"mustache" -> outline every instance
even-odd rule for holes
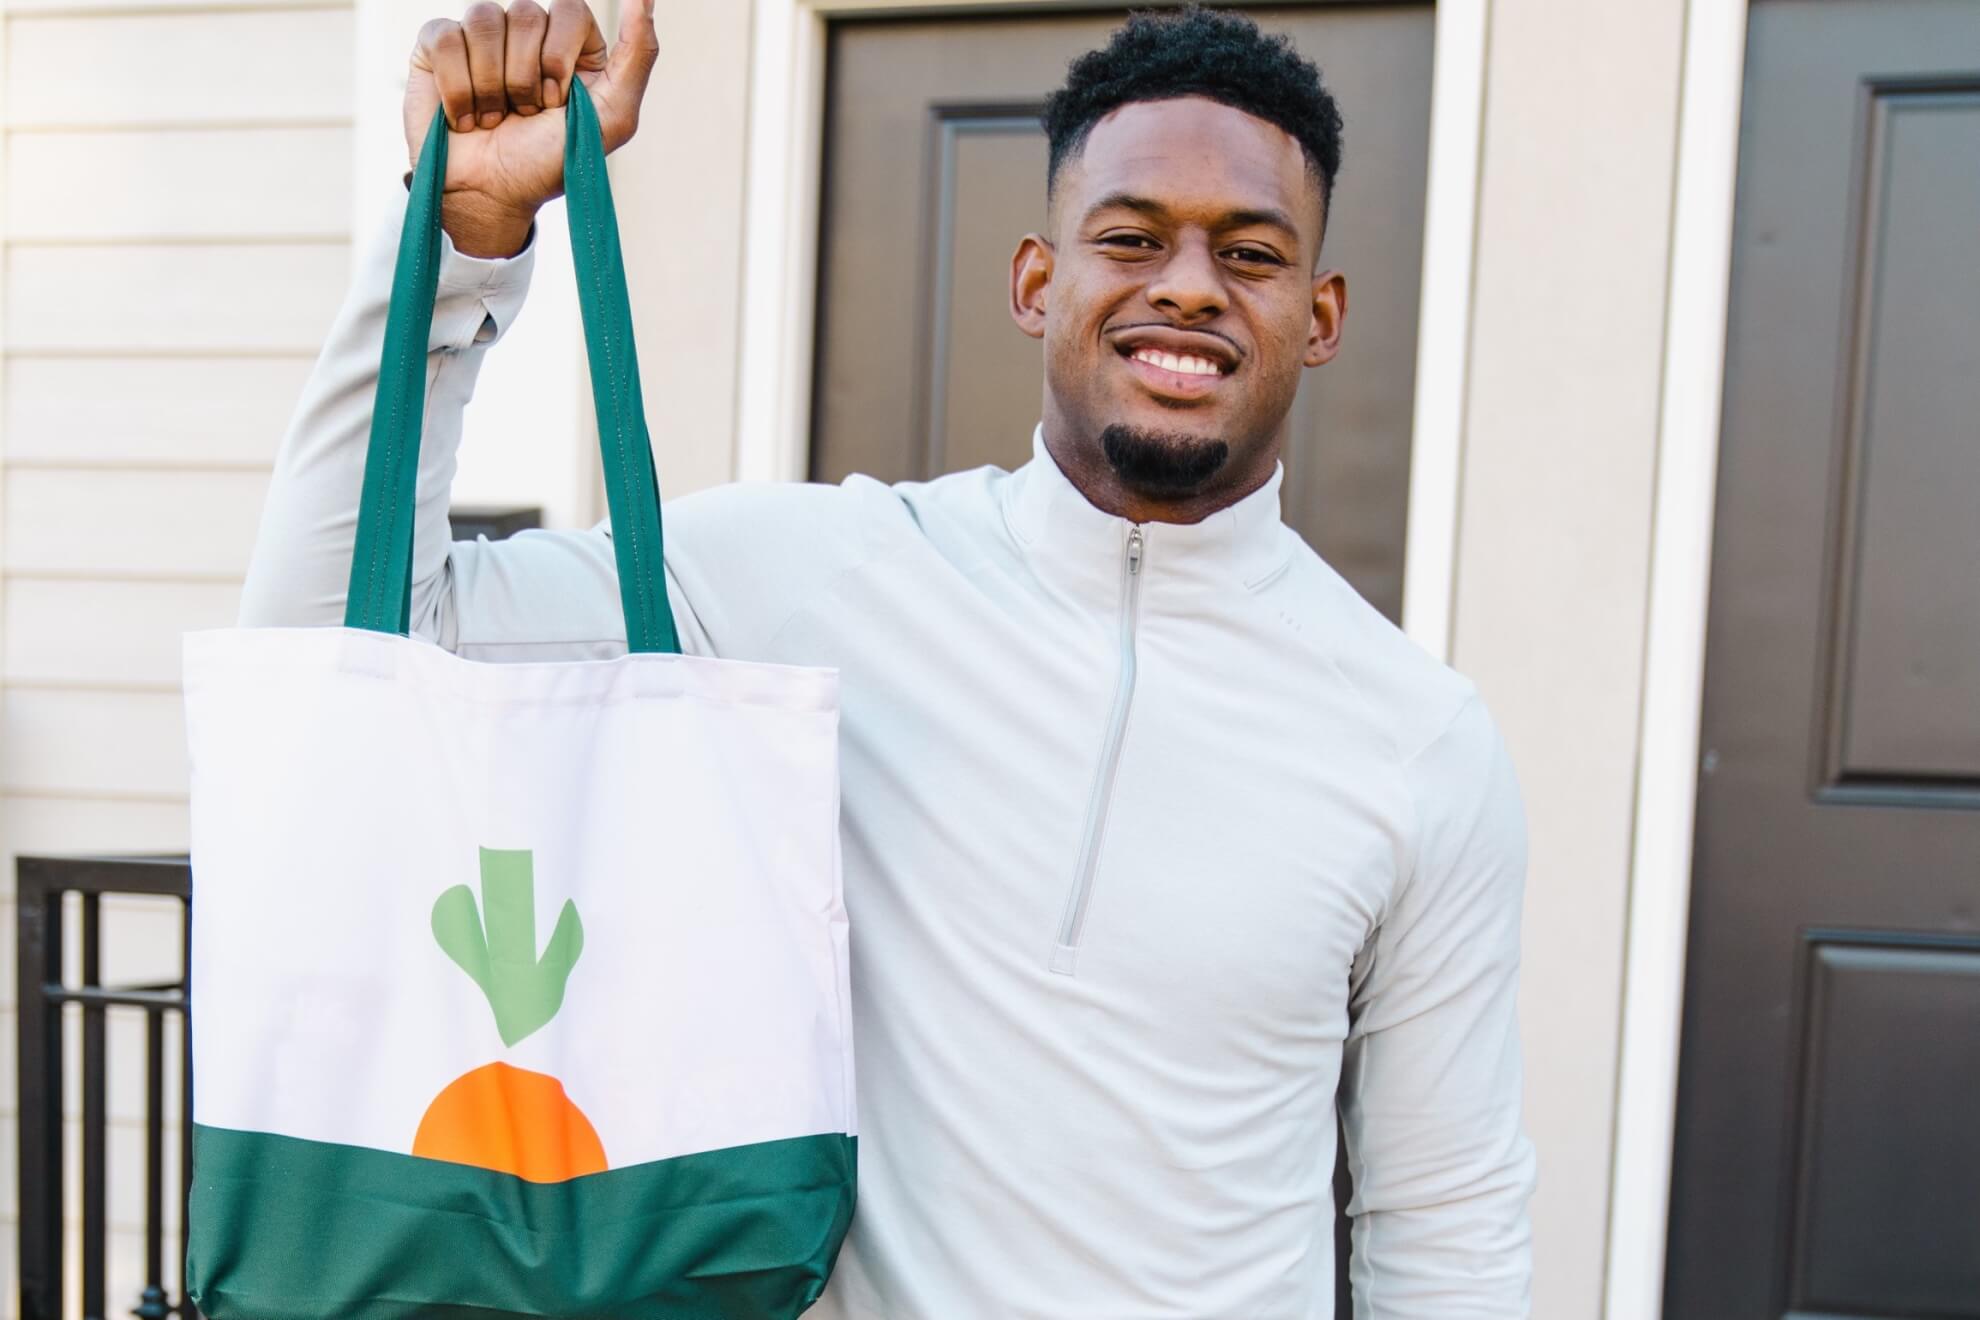
[[[1242,347],[1227,334],[1214,329],[1179,325],[1167,320],[1157,319],[1104,326],[1102,334],[1110,334],[1144,328],[1151,328],[1208,335],[1222,341],[1230,347],[1233,353],[1242,358],[1244,354]]]

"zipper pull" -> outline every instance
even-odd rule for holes
[[[1138,574],[1143,552],[1143,535],[1141,527],[1137,525],[1130,530],[1127,547],[1127,569],[1130,576]]]

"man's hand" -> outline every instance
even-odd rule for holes
[[[607,153],[631,138],[658,48],[650,0],[625,0],[617,44],[609,51],[585,0],[551,0],[548,12],[534,0],[515,0],[506,11],[491,0],[474,0],[460,21],[436,18],[423,25],[411,58],[403,113],[410,158],[415,165],[437,105],[443,108],[450,129],[441,221],[459,251],[478,257],[507,257],[521,250],[538,207],[562,193],[565,113],[572,77],[582,80],[594,101]]]

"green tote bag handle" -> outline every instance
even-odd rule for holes
[[[564,178],[570,231],[628,644],[631,652],[679,652],[678,634],[666,594],[660,505],[645,419],[622,256],[596,109],[582,81],[573,78],[566,107]],[[395,271],[364,474],[345,626],[404,635],[409,629],[415,489],[424,402],[426,362],[441,250],[440,204],[448,135],[443,112],[437,108],[414,175]]]

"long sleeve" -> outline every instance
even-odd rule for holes
[[[349,289],[304,387],[279,448],[242,599],[239,619],[244,626],[317,625],[341,623],[355,536],[357,512],[393,275],[406,202],[404,193],[360,250]],[[484,259],[462,255],[443,231],[437,293],[428,350],[415,525],[413,613],[416,621],[432,621],[448,552],[447,509],[465,407],[488,349],[513,324],[524,300],[534,260],[534,229],[526,247],[511,259]]]
[[[519,315],[532,273],[537,230],[533,227],[522,251],[510,258],[477,258],[460,253],[444,230],[428,355],[413,544],[411,632],[465,655],[500,660],[606,657],[623,651],[625,635],[609,529],[527,531],[502,542],[453,542],[447,510],[464,420],[483,361]],[[242,599],[239,622],[250,627],[335,625],[342,621],[382,345],[406,203],[404,193],[360,252],[350,287],[302,392],[278,452]],[[670,575],[670,590],[685,650],[706,654],[713,649]]]
[[[1528,1203],[1535,1181],[1535,1158],[1521,1121],[1522,1066],[1517,1021],[1517,976],[1527,837],[1518,786],[1502,739],[1474,694],[1441,734],[1412,758],[1405,771],[1420,821],[1414,863],[1351,975],[1351,1029],[1344,1059],[1343,1117],[1354,1189],[1351,1271],[1356,1320],[1523,1320],[1529,1314],[1531,1255]]]

